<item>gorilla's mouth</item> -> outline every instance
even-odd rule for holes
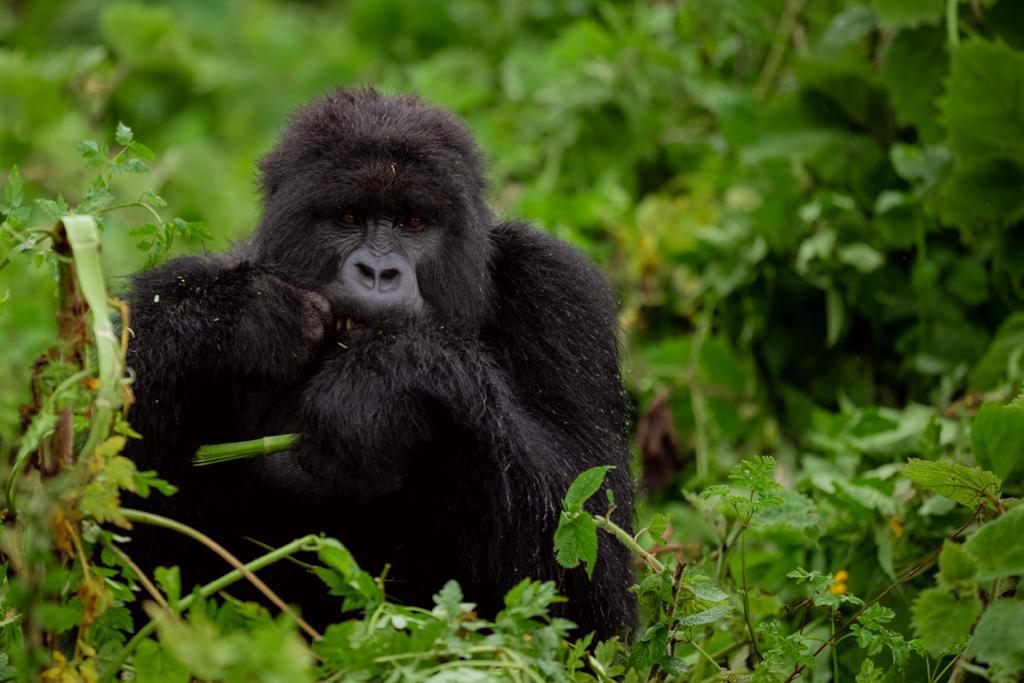
[[[342,319],[338,318],[335,322],[335,331],[339,333],[346,331],[350,331],[366,327],[366,324],[362,321],[358,319],[350,317]]]

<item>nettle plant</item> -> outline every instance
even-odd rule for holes
[[[770,457],[753,457],[735,465],[726,483],[687,496],[688,507],[712,530],[710,541],[687,543],[669,513],[655,513],[635,536],[610,521],[615,500],[603,486],[608,467],[585,470],[567,491],[552,550],[567,571],[594,571],[601,533],[625,545],[636,555],[641,621],[633,638],[595,642],[556,614],[561,599],[552,582],[524,581],[510,590],[500,613],[484,620],[454,581],[439,587],[432,610],[399,605],[386,599],[384,578],[365,573],[339,541],[314,535],[299,538],[244,565],[201,530],[122,505],[122,494],[174,495],[175,487],[120,455],[127,439],[140,438],[124,419],[131,401],[131,376],[124,363],[132,312],[108,295],[99,256],[104,217],[112,210],[134,208],[153,219],[131,231],[150,263],[160,260],[178,237],[209,238],[203,225],[160,217],[166,203],[152,191],[119,203],[112,180],[123,173],[143,173],[154,156],[121,124],[115,134],[117,152],[92,141],[77,146],[96,176],[78,205],[59,197],[34,202],[53,225],[36,228],[16,169],[8,177],[0,210],[0,268],[25,258],[51,270],[59,283],[55,344],[33,364],[31,398],[17,440],[0,445],[6,457],[0,600],[0,676],[3,680],[106,681],[125,678],[143,681],[479,680],[552,681],[790,681],[801,678],[868,681],[961,679],[969,674],[993,681],[1013,681],[1024,669],[1024,620],[1020,578],[1024,573],[1024,508],[1002,494],[1003,482],[1019,470],[1024,432],[1024,400],[983,406],[971,424],[970,448],[983,469],[949,461],[948,416],[918,407],[898,417],[913,424],[922,458],[863,474],[807,456],[802,479],[782,485],[790,475]],[[891,533],[902,538],[914,524],[933,546],[913,545],[908,568],[896,572],[892,548],[879,560],[892,580],[869,598],[850,591],[859,578],[844,567],[826,568],[825,540],[840,543],[869,527],[864,518],[844,519],[851,498],[887,518]],[[188,537],[225,560],[225,575],[203,586],[183,586],[177,567],[159,567],[149,576],[131,559],[130,531],[135,524],[152,524]],[[255,573],[285,558],[303,562],[338,602],[338,621],[321,633],[308,624]],[[288,434],[248,443],[211,445],[197,454],[197,466],[281,450],[295,437]],[[238,581],[252,582],[273,608],[237,600],[228,591]],[[781,586],[778,596],[755,586]],[[928,514],[945,520],[928,529]]]

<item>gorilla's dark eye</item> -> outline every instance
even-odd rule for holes
[[[416,232],[421,231],[425,227],[425,223],[420,217],[412,216],[405,219],[404,224],[409,230]]]
[[[354,214],[346,213],[341,216],[341,224],[348,227],[352,227],[356,226],[357,219]]]

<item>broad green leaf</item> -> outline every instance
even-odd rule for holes
[[[985,524],[966,541],[965,548],[977,559],[979,567],[978,579],[983,581],[1008,576],[1024,575],[1024,507],[1016,507],[998,518]]]
[[[1008,316],[1001,324],[987,351],[971,372],[970,383],[972,390],[989,390],[1005,381],[1011,366],[1024,367],[1024,312],[1016,312]]]
[[[978,562],[974,556],[960,544],[953,541],[946,540],[939,556],[939,582],[944,586],[951,589],[961,582],[969,582],[972,586],[978,570]]]
[[[1000,599],[991,604],[982,617],[975,630],[970,645],[970,652],[980,661],[988,664],[1001,673],[1006,675],[1021,674],[1024,670],[1024,603],[1013,599]]]
[[[976,467],[968,467],[955,463],[940,461],[926,461],[912,458],[904,467],[903,474],[914,482],[918,487],[937,493],[971,508],[975,508],[983,504],[995,510],[1000,494],[1000,480],[992,473]]]
[[[148,638],[139,645],[133,657],[132,661],[138,683],[188,683],[191,679],[188,669],[157,643]]]
[[[948,55],[945,48],[946,38],[942,29],[928,27],[912,30],[900,30],[884,53],[884,63],[882,69],[882,79],[900,124],[916,126],[927,142],[937,142],[942,136],[942,129],[938,121],[940,113],[938,101],[943,91],[943,80],[948,74]]]
[[[582,472],[573,482],[565,495],[564,504],[565,509],[570,512],[577,512],[581,510],[586,501],[598,491],[604,482],[607,472],[614,466],[597,466]]]
[[[960,598],[945,590],[937,588],[930,588],[921,592],[915,601],[912,609],[914,630],[922,640],[926,649],[935,656],[956,652],[967,639],[982,609],[981,601],[974,595],[965,596]]]
[[[1005,159],[982,159],[961,164],[943,184],[936,196],[927,206],[936,210],[944,222],[967,231],[990,227],[1005,227],[1013,224],[1024,217],[1024,196],[1019,191],[1024,182],[1024,167],[1019,163]]]
[[[585,512],[576,513],[575,517],[570,517],[568,513],[563,512],[554,537],[554,544],[558,563],[567,568],[575,568],[581,562],[585,563],[587,575],[591,576],[596,562],[598,545],[596,524],[591,516]]]
[[[961,44],[954,50],[951,70],[943,105],[944,116],[954,149],[967,160],[980,157],[1006,157],[1024,163],[1024,54],[1000,43],[993,43],[975,39]]]
[[[998,476],[1001,480],[1006,481],[1012,473],[1024,470],[1024,408],[1012,407],[991,403],[982,406],[971,425],[971,440],[978,463]]]

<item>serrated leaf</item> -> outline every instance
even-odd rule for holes
[[[157,208],[164,208],[168,206],[166,200],[152,190],[147,189],[143,192],[142,201],[148,203]]]
[[[13,166],[8,176],[7,182],[4,188],[4,193],[5,203],[7,204],[8,210],[12,210],[20,206],[23,200],[23,182],[17,166]]]
[[[137,141],[134,141],[127,145],[131,153],[140,159],[146,161],[155,161],[156,157],[155,153],[147,146]]]
[[[914,630],[918,634],[927,650],[936,656],[957,652],[970,634],[973,626],[981,612],[981,601],[973,594],[959,598],[946,590],[937,588],[930,588],[921,592],[915,601],[912,609]]]
[[[75,148],[79,151],[83,158],[87,159],[91,159],[100,155],[101,153],[101,148],[98,142],[90,140],[83,140],[74,142]]]
[[[596,562],[598,545],[596,524],[591,516],[585,512],[578,513],[573,517],[563,511],[559,525],[555,533],[554,542],[557,562],[562,566],[568,568],[575,568],[583,561],[588,577],[591,577]]]
[[[1000,495],[1000,480],[992,473],[976,467],[967,467],[957,463],[911,459],[903,469],[903,474],[921,488],[935,492],[971,508],[985,505],[994,510]]]
[[[172,606],[177,604],[181,596],[181,585],[180,570],[178,566],[165,567],[161,566],[154,569],[154,578],[166,597],[168,601]]]
[[[53,221],[56,222],[69,213],[70,209],[61,196],[56,201],[47,199],[37,199],[36,204],[45,215]]]
[[[614,467],[607,465],[589,468],[578,476],[569,487],[563,503],[565,510],[572,512],[577,512],[581,510],[585,502],[598,491],[604,482],[607,472]]]
[[[979,562],[978,579],[982,581],[1003,577],[1024,575],[1024,505],[1013,509],[996,519],[989,522],[983,526],[968,539],[964,546]]]
[[[961,582],[973,582],[978,570],[978,563],[975,557],[962,545],[946,539],[939,557],[939,583],[948,588],[952,588]]]
[[[1024,470],[1024,409],[990,403],[981,407],[971,426],[971,440],[978,463],[998,476],[1002,481],[1006,481],[1013,472]]]
[[[115,139],[117,143],[123,146],[127,146],[133,141],[134,135],[132,129],[122,122],[118,122],[115,132]]]
[[[114,196],[107,188],[94,188],[87,193],[75,211],[81,214],[92,213],[107,207],[114,201]]]
[[[146,639],[139,645],[132,659],[136,679],[138,683],[188,683],[191,679],[189,670],[162,647],[152,639]]]
[[[1024,632],[1024,603],[1011,599],[1001,599],[991,604],[979,622],[971,640],[970,649],[976,659],[992,666],[999,672],[1008,676],[1024,672],[1024,640],[1021,636]]]
[[[725,605],[717,606],[680,618],[677,623],[680,629],[686,629],[708,624],[718,621],[728,616],[732,610],[731,606]]]

